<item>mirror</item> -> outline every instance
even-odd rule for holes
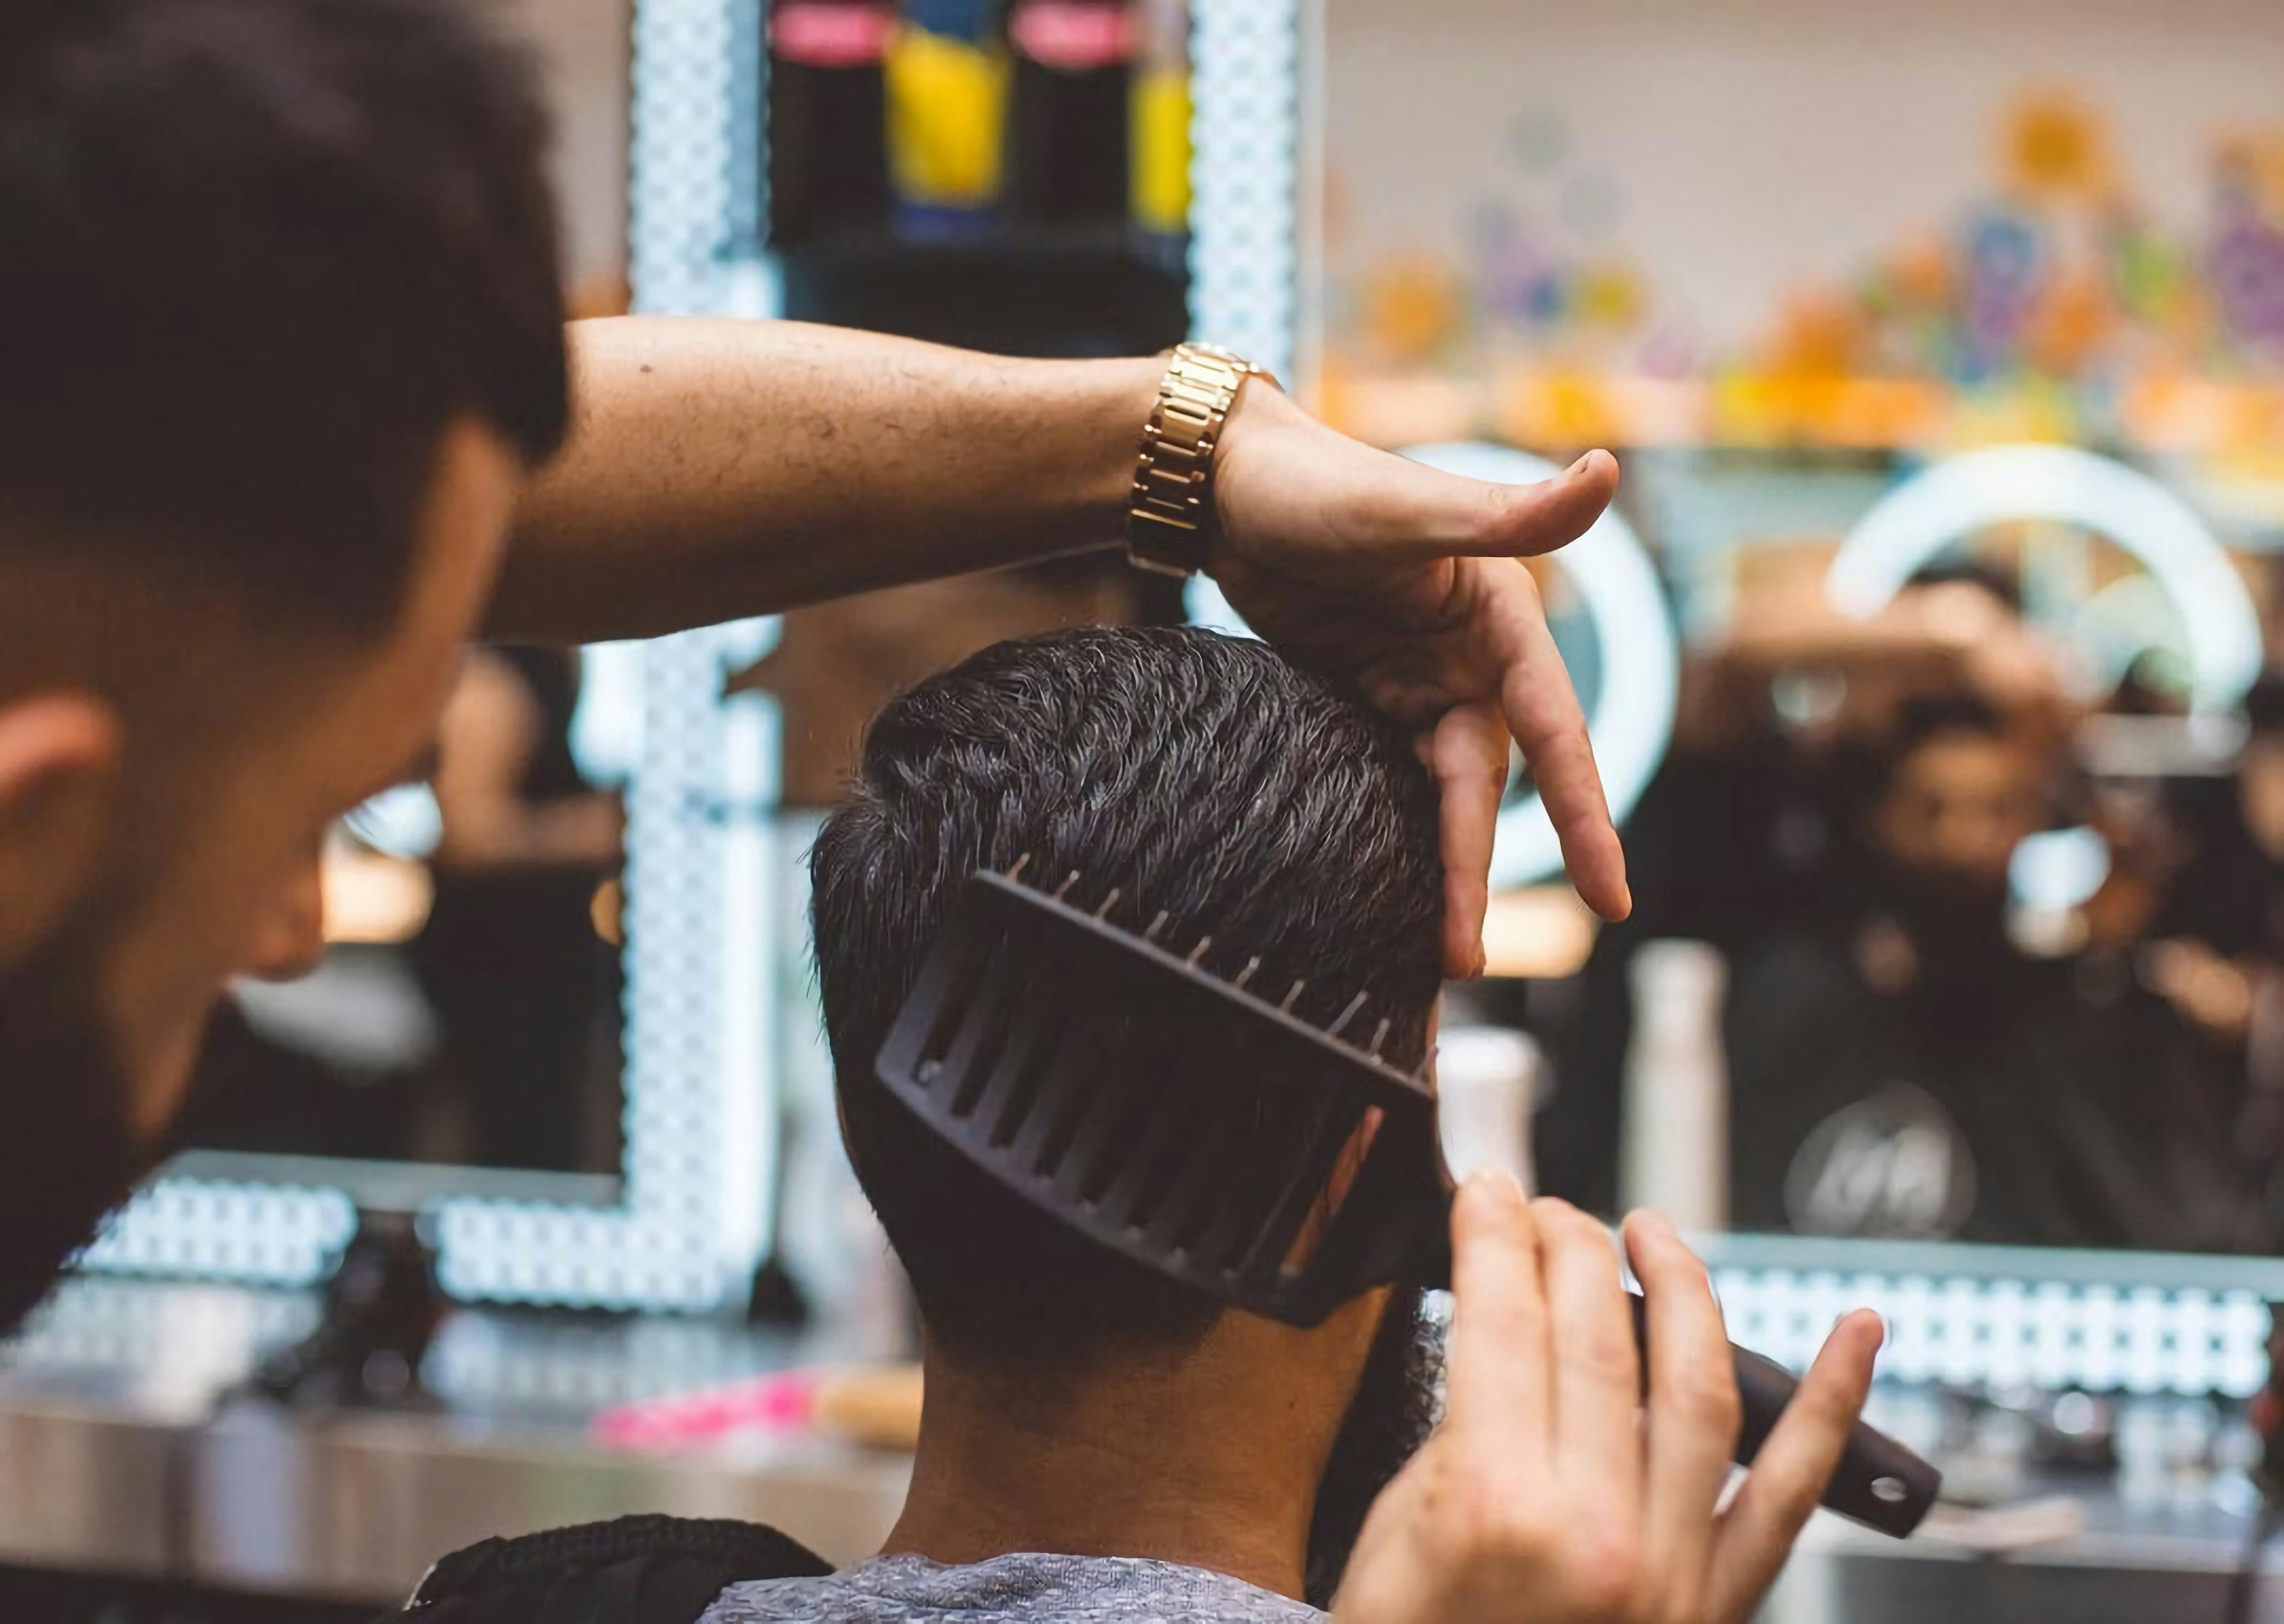
[[[1458,994],[1460,1015],[1528,1035],[1533,1157],[1542,1185],[1603,1212],[1647,1201],[1697,1227],[1819,1239],[2245,1253],[2284,1246],[2284,691],[2259,680],[2274,644],[2284,339],[2268,289],[2284,274],[2284,129],[2243,43],[2284,50],[2284,18],[2248,0],[2202,0],[2210,32],[2041,1],[1926,20],[1778,0],[1700,13],[1638,0],[1593,10],[1439,0],[1404,11],[1332,0],[1325,21],[1314,392],[1334,422],[1390,449],[1455,441],[1568,459],[1602,444],[1626,465],[1619,509],[1654,560],[1682,651],[1671,738],[1626,824],[1637,916],[1600,928],[1504,839],[1490,982]],[[1583,614],[1560,566],[1540,574],[1589,716],[1657,660]],[[1599,738],[1607,772],[1632,746]]]

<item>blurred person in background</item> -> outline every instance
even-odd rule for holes
[[[2009,716],[2023,738],[2058,742],[2071,721],[2052,648],[2023,621],[2013,574],[1977,557],[1947,559],[1921,570],[1882,612],[1864,621],[1841,615],[1824,597],[1825,558],[1817,553],[1797,582],[1745,597],[1723,643],[1696,656],[1682,685],[1673,746],[1631,819],[1629,846],[1637,907],[1627,921],[1600,932],[1584,972],[1576,1017],[1550,1038],[1557,1086],[1533,1126],[1542,1187],[1601,1211],[1615,1207],[1624,1066],[1635,1028],[1631,966],[1641,944],[1667,938],[1703,941],[1734,956],[1844,926],[1871,907],[1862,831],[1864,785],[1879,774],[1881,745],[1904,708],[1932,696],[1964,696]]]
[[[1020,363],[792,324],[606,320],[566,333],[529,66],[446,0],[18,0],[0,12],[0,1323],[18,1321],[170,1143],[205,1024],[231,976],[302,967],[314,957],[316,864],[329,826],[426,759],[465,651],[476,636],[567,644],[663,633],[872,587],[1106,544],[1122,534],[1164,362]],[[1413,735],[1439,785],[1447,967],[1477,968],[1491,832],[1513,739],[1532,761],[1582,894],[1613,917],[1628,906],[1623,868],[1576,705],[1520,555],[1576,539],[1611,499],[1617,471],[1599,453],[1538,487],[1490,488],[1359,447],[1258,380],[1232,398],[1204,491],[1203,559],[1247,619],[1296,659],[1352,683]],[[1349,1575],[1357,1619],[1678,1617],[1660,1575],[1715,1547],[1712,1503],[1670,1493],[1726,1448],[1645,1458],[1632,1421],[1573,1450],[1572,1472],[1516,1472],[1545,1449],[1547,1280],[1528,1211],[1494,1191],[1465,1203],[1455,1233],[1459,1313],[1480,1328],[1450,1424],[1382,1501]],[[1740,1533],[1734,1564],[1773,1572],[1817,1490],[1813,1481]],[[1864,1395],[1859,1382],[1807,1420],[1834,1454]],[[1551,1493],[1590,1470],[1605,1500]]]
[[[2163,997],[2224,1068],[2227,1080],[2223,1106],[2240,1175],[2255,1191],[2258,1215],[2248,1221],[2249,1244],[2272,1249],[2284,1239],[2284,676],[2262,677],[2244,699],[2246,741],[2233,772],[2221,778],[2178,779],[2166,784],[2155,821],[2170,857],[2144,910],[2147,919],[2133,956],[2138,980]]]
[[[1848,910],[1735,956],[1725,1020],[1732,1108],[1732,1218],[1741,1227],[1842,1235],[2199,1250],[2245,1245],[2242,1181],[2232,1175],[2212,1069],[2186,1045],[2167,1006],[2136,987],[2089,981],[2072,956],[2025,952],[2010,928],[2010,867],[2021,843],[2056,821],[2061,762],[2050,738],[1976,698],[1931,696],[1903,707],[1856,822],[1858,876]]]

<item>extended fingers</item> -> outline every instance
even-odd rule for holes
[[[1714,1538],[1713,1513],[1726,1481],[1741,1425],[1741,1404],[1723,1319],[1703,1266],[1662,1217],[1646,1213],[1631,1216],[1624,1229],[1629,1257],[1643,1288],[1647,1330],[1649,1463],[1645,1546],[1657,1555],[1678,1614],[1693,1616]]]
[[[1446,973],[1459,978],[1476,975],[1483,969],[1482,933],[1488,903],[1489,877],[1499,808],[1508,774],[1510,748],[1506,727],[1497,708],[1482,703],[1457,706],[1442,717],[1430,737],[1428,755],[1439,791],[1442,854],[1445,871],[1443,949]]]
[[[1470,1179],[1455,1198],[1452,1218],[1452,1319],[1447,1354],[1446,1416],[1452,1431],[1469,1430],[1496,1441],[1498,1448],[1525,1459],[1544,1459],[1547,1448],[1551,1414],[1550,1321],[1542,1270],[1540,1227],[1512,1177],[1482,1173]]]
[[[1788,1557],[1795,1540],[1831,1481],[1870,1390],[1875,1357],[1885,1332],[1877,1316],[1863,1310],[1844,1318],[1831,1334],[1759,1453],[1727,1515],[1715,1552],[1706,1616],[1717,1624],[1743,1624]]]
[[[1600,1514],[1632,1527],[1639,1514],[1641,1458],[1639,1423],[1640,1370],[1631,1314],[1608,1234],[1600,1223],[1565,1203],[1545,1198],[1533,1205],[1541,1230],[1547,1295],[1553,1321],[1555,1451],[1564,1481],[1578,1486]]]
[[[1609,813],[1583,711],[1545,619],[1537,591],[1522,567],[1482,566],[1482,635],[1500,667],[1498,691],[1508,730],[1530,765],[1540,796],[1560,839],[1567,869],[1583,899],[1606,919],[1621,919],[1631,910],[1623,853]]]

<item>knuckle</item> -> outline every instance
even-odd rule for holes
[[[1789,1473],[1775,1485],[1764,1495],[1769,1524],[1784,1541],[1789,1542],[1817,1509],[1823,1484],[1804,1473]]]
[[[1804,1382],[1795,1396],[1812,1433],[1829,1437],[1840,1437],[1848,1433],[1860,1414],[1863,1400],[1838,1383]]]
[[[1606,1529],[1576,1541],[1567,1589],[1587,1615],[1595,1618],[1631,1618],[1637,1615],[1640,1579],[1639,1548],[1631,1535]]]
[[[1460,1462],[1436,1480],[1430,1502],[1435,1525],[1444,1531],[1456,1558],[1478,1563],[1499,1562],[1537,1550],[1549,1541],[1549,1534],[1532,1499],[1520,1491],[1494,1463],[1477,1459]]]
[[[1622,1325],[1588,1325],[1564,1333],[1576,1338],[1584,1355],[1585,1368],[1580,1374],[1591,1389],[1622,1394],[1639,1403],[1643,1397],[1640,1356],[1629,1326]]]
[[[1700,1368],[1692,1370],[1678,1381],[1677,1396],[1679,1408],[1687,1419],[1731,1439],[1741,1429],[1743,1416],[1742,1401],[1733,1377],[1726,1369]]]

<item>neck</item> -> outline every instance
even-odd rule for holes
[[[1333,1339],[1340,1356],[1328,1361],[1317,1335],[1229,1313],[1190,1355],[1117,1364],[1064,1381],[975,1369],[929,1347],[922,1424],[909,1497],[883,1554],[913,1553],[951,1565],[1017,1551],[1142,1558],[1211,1570],[1295,1598],[1302,1597],[1310,1526],[1317,1493],[1360,1362],[1360,1338]]]

